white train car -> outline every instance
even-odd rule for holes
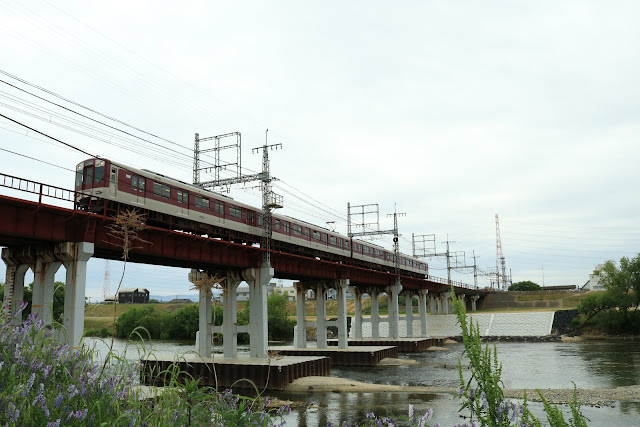
[[[261,209],[238,202],[231,198],[218,193],[212,192],[149,170],[138,169],[105,159],[92,158],[84,161],[76,166],[75,190],[79,193],[77,201],[78,209],[101,211],[113,202],[144,210],[149,224],[250,245],[258,245],[262,234],[262,220]],[[350,261],[368,267],[386,271],[394,271],[394,254],[380,246],[354,239],[315,225],[286,216],[274,214],[272,218],[272,237],[274,250],[299,254],[339,262]],[[428,273],[427,263],[409,256],[400,255],[400,269],[406,274],[418,277],[426,277]]]

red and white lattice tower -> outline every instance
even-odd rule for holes
[[[110,295],[110,271],[109,260],[105,260],[105,269],[103,287],[103,301],[106,301],[107,299]]]
[[[497,288],[500,289],[502,284],[502,289],[507,290],[507,281],[505,259],[502,249],[500,233],[499,222],[499,217],[497,213],[495,214],[496,230],[496,266]]]

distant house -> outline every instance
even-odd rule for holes
[[[601,271],[600,275],[596,275],[592,273],[589,274],[589,279],[581,288],[581,290],[587,290],[591,291],[596,290],[605,290],[604,286],[600,282],[601,276],[604,272]],[[602,270],[604,267],[603,263],[596,266],[595,270]]]
[[[275,288],[275,293],[279,294],[280,295],[285,295],[288,301],[296,301],[297,297],[296,293],[296,289],[293,287],[282,287],[278,288]]]
[[[126,288],[120,290],[117,295],[117,299],[118,303],[124,303],[145,304],[149,302],[149,290],[142,288]]]

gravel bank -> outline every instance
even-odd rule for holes
[[[286,391],[303,392],[393,392],[420,393],[445,393],[457,396],[458,389],[449,387],[414,387],[378,384],[374,384],[333,377],[315,377],[298,378],[288,387]],[[599,406],[614,401],[640,401],[640,385],[623,387],[595,389],[578,389],[578,399],[584,405]],[[574,389],[540,389],[543,395],[550,403],[566,403],[572,401]],[[523,389],[504,389],[504,397],[521,399],[523,395]],[[532,401],[541,401],[536,389],[527,389],[527,400]]]

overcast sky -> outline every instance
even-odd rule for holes
[[[437,252],[444,252],[448,235],[452,251],[465,251],[468,266],[474,250],[479,267],[486,271],[496,267],[496,212],[499,216],[503,252],[514,281],[528,280],[547,285],[583,285],[596,264],[640,252],[638,179],[640,91],[638,44],[640,40],[640,3],[636,1],[466,1],[450,2],[418,1],[226,2],[216,1],[0,1],[0,70],[158,137],[147,135],[2,74],[1,80],[157,144],[153,145],[108,129],[0,82],[0,113],[90,152],[140,168],[147,168],[191,182],[194,133],[203,137],[238,131],[242,133],[242,162],[248,174],[261,168],[261,158],[250,150],[264,143],[265,129],[269,128],[269,143],[283,143],[283,150],[271,151],[271,168],[286,207],[278,212],[320,224],[335,220],[336,230],[346,234],[346,204],[379,204],[382,229],[393,228],[386,215],[395,210],[406,214],[399,222],[402,252],[411,254],[411,235],[435,234]],[[0,172],[72,189],[74,165],[87,157],[0,118]],[[157,295],[186,294],[189,288],[186,270],[137,266],[128,270],[123,287],[142,286]],[[86,294],[97,299],[102,295],[105,261],[91,260]],[[258,206],[262,203],[256,188],[232,188],[230,196]],[[431,275],[446,277],[445,258],[430,259]],[[453,272],[453,279],[473,283],[472,269]],[[114,292],[122,266],[111,262],[111,288]],[[57,167],[14,154],[10,151],[51,163]],[[375,242],[391,247],[390,237]],[[479,285],[489,285],[489,279],[481,276]],[[27,102],[46,108],[36,112]]]

